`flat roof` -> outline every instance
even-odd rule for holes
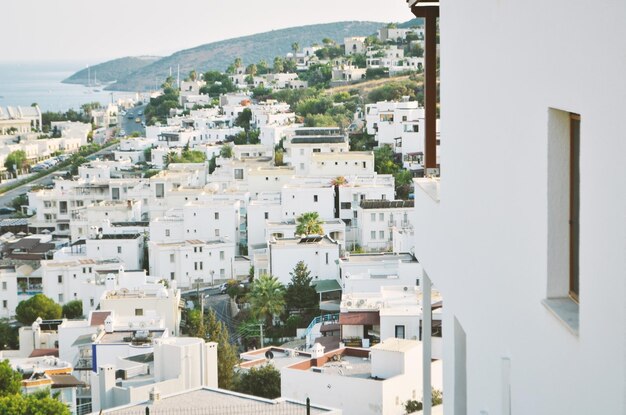
[[[390,261],[392,260],[404,262],[418,262],[416,258],[412,254],[408,253],[366,253],[364,254],[351,254],[341,259],[341,261],[347,262],[358,263],[363,263],[377,261]]]
[[[372,349],[384,351],[400,352],[404,352],[412,349],[418,346],[418,342],[415,340],[411,340],[395,338],[389,338],[382,341],[379,344],[372,346],[371,350]]]
[[[278,415],[304,413],[306,405],[282,399],[270,400],[218,389],[201,388],[163,397],[155,402],[143,402],[117,409],[105,410],[103,414],[126,415],[145,415],[147,406],[154,413],[181,413],[188,411],[210,415],[226,414],[251,415]],[[330,410],[312,406],[310,414],[314,415],[332,412]]]

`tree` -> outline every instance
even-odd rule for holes
[[[226,389],[232,389],[234,380],[234,367],[238,362],[238,358],[236,348],[230,343],[230,339],[228,331],[225,325],[217,319],[215,312],[210,309],[205,317],[205,324],[207,336],[207,340],[218,343],[218,387]]]
[[[0,396],[0,414],[5,415],[70,415],[69,408],[63,403],[54,398],[50,397],[49,389],[44,389],[28,395],[23,395],[20,393],[8,394],[4,396]]]
[[[274,73],[280,73],[284,72],[284,62],[282,58],[280,57],[275,57],[273,67]]]
[[[43,294],[37,294],[27,300],[21,301],[16,308],[16,319],[21,323],[25,325],[31,325],[37,318],[48,319],[57,319],[61,318],[62,312],[61,306],[56,303],[51,299]]]
[[[296,218],[296,222],[297,224],[295,233],[300,236],[317,235],[323,235],[324,231],[322,226],[322,222],[317,212],[306,212]]]
[[[280,388],[281,378],[280,373],[272,364],[268,364],[259,368],[253,368],[248,371],[241,374],[236,384],[235,391],[242,393],[249,394],[269,399],[274,399],[280,397],[281,393],[281,386]]]
[[[299,43],[295,42],[293,44],[292,42],[291,48],[293,52],[295,59],[295,55],[299,52],[300,48],[300,47]]]
[[[253,63],[253,64],[248,65],[245,72],[249,75],[254,76],[257,74],[258,70],[257,65]]]
[[[206,326],[202,323],[202,319],[200,310],[189,310],[186,312],[185,325],[185,334],[191,337],[195,337],[205,339],[206,337]]]
[[[25,167],[27,158],[26,153],[22,150],[17,150],[12,152],[6,157],[4,165],[7,170],[11,172],[17,172],[17,170],[21,170]]]
[[[233,156],[233,148],[231,145],[227,144],[224,144],[220,150],[220,156],[223,158],[232,158]]]
[[[195,69],[193,70],[191,70],[188,76],[189,80],[192,81],[196,81],[197,79],[197,73]]]
[[[19,348],[19,344],[18,331],[17,327],[12,327],[6,319],[2,319],[4,320],[0,320],[0,350],[15,350]]]
[[[22,376],[18,372],[13,370],[8,360],[3,360],[0,364],[0,397],[5,397],[3,396],[18,394],[21,392],[21,384]]]
[[[281,314],[284,309],[285,303],[284,294],[285,290],[283,286],[276,277],[265,274],[253,282],[251,291],[248,296],[253,317],[258,318],[265,318],[266,326],[271,328],[273,316]]]
[[[392,149],[388,146],[382,146],[374,151],[375,163],[375,171],[379,174],[394,174],[398,170],[398,166],[394,161],[394,154]]]
[[[74,300],[69,302],[62,306],[62,316],[65,318],[72,319],[81,318],[83,315],[83,306],[82,301],[78,300]]]
[[[312,278],[307,266],[303,261],[299,261],[292,272],[290,272],[291,280],[287,287],[285,295],[286,308],[289,310],[297,310],[300,314],[309,315],[317,314],[318,308],[318,296],[316,290],[311,284]]]
[[[252,117],[252,112],[249,108],[245,108],[241,113],[239,113],[235,120],[234,124],[242,128],[247,132],[250,130],[250,124]]]

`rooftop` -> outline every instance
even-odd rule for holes
[[[389,261],[414,262],[417,262],[417,259],[410,253],[366,253],[364,254],[352,254],[340,259],[344,262],[355,263],[380,262]]]
[[[366,200],[362,200],[359,206],[363,209],[377,209],[400,208],[414,208],[414,201],[412,200]]]
[[[241,415],[279,415],[299,413],[303,412],[305,408],[302,404],[281,399],[269,400],[218,389],[201,388],[163,397],[155,402],[145,402],[127,406],[122,408],[103,411],[104,414],[125,415],[145,415],[147,406],[151,409],[151,413],[193,413],[208,415],[236,414]],[[332,411],[317,407],[311,407],[311,415],[327,413]]]

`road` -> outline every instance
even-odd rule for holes
[[[24,185],[18,187],[0,195],[0,206],[6,205],[10,203],[13,199],[21,194],[28,192],[31,187],[38,185],[47,185],[52,184],[53,176],[55,172],[49,174]],[[110,146],[106,147],[91,155],[89,157],[96,157],[101,156],[110,152],[117,144]]]
[[[126,135],[130,135],[134,132],[137,132],[141,134],[141,136],[145,136],[145,129],[142,125],[142,123],[145,123],[145,115],[144,113],[146,105],[142,105],[131,108],[127,111],[125,115],[122,119],[120,130],[125,130]],[[136,118],[140,118],[141,122],[139,123],[135,122]],[[141,115],[138,114],[141,112]]]

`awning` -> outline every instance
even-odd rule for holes
[[[92,338],[93,334],[87,334],[79,336],[76,340],[75,340],[71,346],[72,347],[77,346],[81,346],[93,343],[93,342]]]
[[[335,291],[339,291],[341,290],[341,286],[339,284],[336,280],[319,280],[317,281],[313,281],[312,284],[315,288],[315,289],[318,294],[321,293]]]
[[[72,387],[78,387],[85,386],[85,383],[79,380],[72,375],[66,374],[60,374],[56,375],[49,375],[53,383],[51,388],[54,389]]]
[[[354,312],[340,313],[339,318],[339,325],[380,325],[380,316],[378,311],[374,312]]]

